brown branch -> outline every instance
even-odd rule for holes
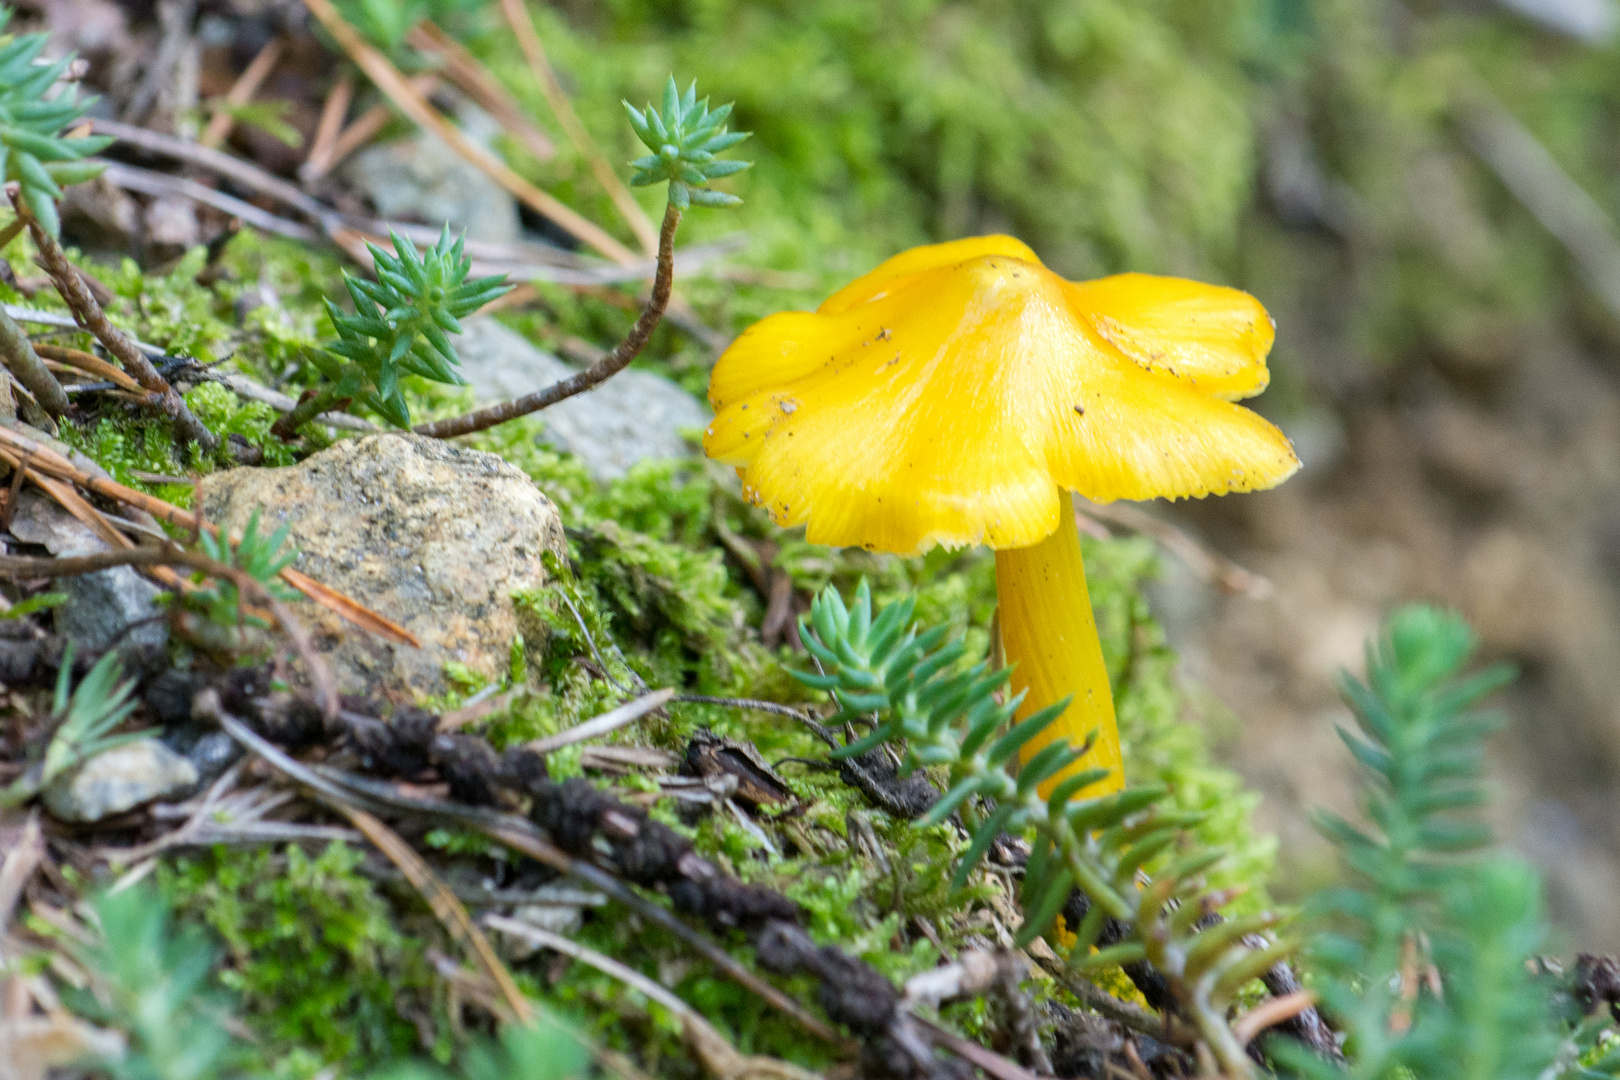
[[[388,58],[370,44],[336,10],[329,0],[305,0],[305,5],[362,71],[409,119],[438,136],[459,155],[539,213],[615,262],[633,263],[635,255],[597,225],[523,178],[484,147],[470,140],[410,87],[409,83]]]
[[[9,315],[0,311],[0,361],[17,381],[32,394],[41,407],[54,418],[69,412],[71,404],[59,381],[54,377],[33,347],[26,333]]]
[[[200,553],[169,544],[148,546],[69,557],[0,556],[0,577],[17,580],[78,576],[120,566],[165,567],[181,566],[231,581],[241,592],[269,609],[304,661],[323,712],[330,718],[337,717],[339,706],[338,694],[329,668],[314,648],[312,640],[303,626],[283,603],[265,586],[243,570],[219,562]]]
[[[354,95],[354,80],[350,71],[344,70],[331,87],[323,104],[305,161],[298,167],[299,179],[307,184],[329,169],[332,154]]]
[[[214,451],[220,444],[220,439],[196,418],[179,394],[157,371],[135,342],[112,324],[56,240],[34,221],[19,193],[12,195],[12,203],[19,217],[26,220],[37,249],[36,261],[49,275],[80,326],[93,334],[136,380],[147,393],[147,402],[170,418],[182,439],[195,442],[206,451]]]
[[[1297,1017],[1313,1006],[1318,997],[1313,991],[1299,990],[1282,997],[1270,998],[1237,1018],[1232,1024],[1233,1033],[1240,1043],[1246,1045],[1264,1031],[1286,1021]]]
[[[149,151],[205,167],[218,174],[276,199],[318,222],[326,222],[335,212],[290,183],[272,175],[252,164],[225,152],[202,146],[194,142],[131,125],[96,118],[90,121],[94,133],[112,136],[119,141]]]
[[[594,176],[609,196],[616,209],[647,252],[654,251],[659,241],[650,221],[585,128],[549,62],[530,15],[521,0],[501,0],[503,12],[550,107],[575,149],[587,160]]]
[[[492,116],[510,136],[520,143],[539,161],[546,161],[555,156],[555,148],[550,139],[531,121],[515,98],[466,48],[431,21],[424,19],[411,29],[406,40],[414,49],[429,54],[437,53],[444,64],[444,71],[461,91]]]
[[[198,141],[201,146],[216,148],[229,137],[235,122],[230,110],[248,104],[280,60],[286,44],[284,37],[275,37],[268,42],[252,60],[229,90]]]
[[[352,153],[379,133],[395,115],[387,104],[379,103],[362,112],[355,120],[337,133],[324,155],[318,156],[312,152],[309,159],[299,168],[298,175],[301,182],[311,184],[325,176]],[[406,82],[412,91],[424,99],[436,91],[441,81],[435,73],[424,73],[410,77]]]
[[[77,371],[95,378],[107,380],[132,393],[139,393],[140,385],[120,368],[92,354],[73,348],[47,343],[37,343],[33,348],[48,364],[54,362],[62,367]]]
[[[540,410],[595,387],[625,368],[643,349],[659,322],[669,301],[673,283],[673,257],[674,237],[681,218],[681,211],[670,202],[666,209],[660,236],[656,277],[649,302],[626,337],[608,354],[588,368],[541,390],[513,400],[453,418],[417,425],[414,430],[419,434],[440,438],[448,438],[480,431]]]
[[[775,986],[759,977],[709,938],[695,930],[665,906],[650,901],[613,874],[556,847],[528,819],[494,809],[404,794],[389,784],[369,780],[325,766],[307,767],[289,757],[225,712],[217,694],[206,691],[197,697],[194,708],[214,716],[237,738],[290,777],[317,790],[354,799],[374,809],[406,812],[476,828],[492,839],[622,903],[649,922],[662,927],[700,953],[720,971],[798,1024],[803,1030],[849,1053],[852,1043]]]

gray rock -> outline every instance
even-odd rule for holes
[[[295,466],[277,469],[245,468],[215,474],[203,479],[203,503],[208,519],[238,529],[261,507],[267,529],[287,523],[300,569],[404,627],[420,640],[422,648],[396,644],[358,630],[324,608],[302,601],[295,606],[344,691],[436,694],[445,691],[444,664],[455,661],[488,678],[504,671],[518,623],[511,593],[545,584],[544,553],[566,556],[559,512],[523,472],[496,456],[409,434],[390,433],[343,441]]]
[[[215,731],[203,735],[186,751],[185,756],[195,768],[200,782],[210,783],[224,773],[227,768],[244,754],[243,748],[231,736],[223,732]]]
[[[47,808],[57,819],[73,822],[93,822],[131,809],[150,801],[179,794],[195,787],[199,773],[190,761],[170,749],[156,738],[146,738],[114,749],[93,758],[77,769],[55,779],[41,794]]]
[[[119,648],[161,646],[167,641],[168,626],[156,598],[163,591],[132,568],[118,567],[89,574],[59,579],[53,587],[68,594],[69,600],[54,610],[56,629],[82,653],[100,654],[117,641]],[[57,556],[83,555],[107,550],[109,546],[99,535],[48,499],[32,491],[23,494],[9,531],[24,543],[39,544]],[[125,629],[136,623],[142,624],[124,633]]]
[[[620,477],[638,460],[686,456],[692,449],[681,434],[683,429],[703,429],[712,417],[707,407],[670,380],[649,372],[626,370],[593,389],[548,408],[542,415],[546,441],[579,457],[593,477],[603,481]],[[455,341],[464,375],[482,401],[495,402],[527,394],[573,374],[576,370],[491,318],[473,319]]]
[[[1612,40],[1620,23],[1620,11],[1612,0],[1499,0],[1504,6],[1553,30],[1587,42],[1600,43]]]
[[[501,243],[515,242],[522,236],[516,198],[460,156],[438,136],[424,131],[405,139],[368,148],[352,156],[339,170],[346,181],[368,199],[379,215],[388,218],[414,219],[436,226],[448,220],[453,230],[464,230],[468,239]],[[487,146],[500,131],[499,125],[484,112],[464,103],[457,111],[463,133],[476,142]]]

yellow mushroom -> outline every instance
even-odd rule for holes
[[[1112,770],[1090,796],[1123,786],[1121,754],[1111,692],[1092,614],[1069,491],[1094,500],[1175,498],[1270,488],[1300,465],[1288,440],[1273,424],[1233,402],[1264,390],[1274,325],[1263,307],[1246,293],[1180,279],[1129,273],[1077,284],[1048,271],[1029,247],[1008,236],[990,236],[916,248],[896,256],[831,296],[816,311],[773,314],[747,330],[716,362],[708,394],[716,416],[703,441],[708,455],[737,468],[746,496],[784,527],[805,524],[810,542],[916,555],[934,546],[987,545],[995,550],[1002,641],[1014,692],[1026,691],[1018,718],[1072,696],[1064,714],[1022,749],[1026,759],[1056,738],[1079,744],[1095,730],[1093,751],[1056,778],[1097,766]]]

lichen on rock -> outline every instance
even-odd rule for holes
[[[566,558],[562,524],[556,506],[520,470],[493,455],[401,432],[341,442],[291,468],[235,469],[203,479],[203,510],[210,521],[239,531],[257,508],[268,530],[287,523],[298,568],[406,628],[422,642],[420,650],[354,631],[327,610],[305,601],[297,606],[344,690],[431,695],[445,691],[444,665],[452,661],[489,678],[504,670],[517,626],[511,594],[546,583],[544,552]]]

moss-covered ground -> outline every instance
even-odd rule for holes
[[[1334,174],[1363,191],[1354,235],[1370,288],[1355,298],[1348,335],[1380,356],[1427,344],[1459,349],[1510,315],[1543,305],[1567,283],[1552,243],[1521,215],[1474,260],[1409,225],[1391,192],[1411,178],[1400,162],[1438,146],[1463,69],[1505,88],[1568,168],[1596,191],[1614,148],[1591,118],[1611,115],[1615,67],[1477,19],[1441,12],[1397,48],[1385,35],[1393,4],[1104,0],[1093,3],[614,3],[542,8],[539,24],[584,116],[618,160],[630,151],[617,99],[650,97],[672,69],[738,104],[739,125],[757,132],[740,213],[690,217],[683,241],[748,230],[747,262],[765,272],[680,282],[701,317],[729,334],[774,309],[811,305],[830,288],[908,243],[995,229],[1015,230],[1071,277],[1129,268],[1194,273],[1292,296],[1317,259],[1313,242],[1254,209],[1266,133],[1309,130]],[[760,639],[765,604],[739,554],[767,540],[800,594],[868,579],[880,600],[915,592],[921,621],[951,626],[975,661],[986,653],[994,607],[992,566],[983,552],[938,552],[913,560],[820,548],[777,530],[739,498],[733,477],[698,458],[644,463],[607,486],[545,444],[543,415],[468,440],[520,466],[562,510],[571,556],[550,589],[516,598],[525,618],[504,683],[508,704],[477,725],[498,745],[552,733],[619,703],[632,672],[648,685],[795,704],[815,700],[788,672],[803,655]],[[230,848],[166,857],[155,878],[184,922],[206,926],[221,947],[214,982],[231,993],[262,1067],[285,1077],[360,1074],[407,1055],[449,1060],[479,1022],[441,962],[456,953],[421,900],[374,853],[340,842],[325,848]],[[789,718],[723,707],[677,703],[661,718],[613,737],[680,753],[698,726],[753,744],[784,778],[802,809],[746,824],[723,813],[683,814],[642,777],[596,778],[650,799],[655,815],[690,834],[702,852],[742,878],[775,886],[804,906],[811,930],[902,979],[976,937],[994,940],[1010,908],[1004,881],[982,875],[961,895],[945,890],[958,834],[894,819],[821,767],[825,748]],[[1249,889],[1239,906],[1263,904],[1274,845],[1248,823],[1255,797],[1210,758],[1199,707],[1141,593],[1158,557],[1146,539],[1085,539],[1088,572],[1133,778],[1166,782],[1177,806],[1207,812],[1198,836],[1229,851],[1220,880]],[[117,295],[116,321],[172,353],[225,364],[295,394],[314,379],[306,351],[331,333],[319,302],[340,292],[337,255],[243,232],[201,285],[202,250],[171,266],[89,265]],[[586,909],[578,938],[672,987],[745,1050],[825,1066],[827,1053],[658,928],[611,903]],[[515,963],[521,986],[603,1045],[629,1051],[654,1076],[695,1076],[676,1021],[655,1004],[579,964]],[[186,506],[192,488],[148,479],[229,466],[178,449],[162,424],[105,398],[96,415],[61,434],[127,484]],[[539,343],[617,340],[633,317],[621,304],[545,286],[539,304],[497,316]],[[263,447],[267,466],[290,464],[295,453],[267,434],[274,412],[204,381],[186,399],[209,427]],[[438,830],[419,839],[452,880],[501,884],[532,873],[517,857],[468,835]],[[521,169],[600,221],[612,211],[568,150],[542,166],[503,146]],[[639,362],[702,394],[711,353],[667,324]],[[510,39],[475,21],[468,41],[539,115],[543,110]],[[417,415],[449,414],[467,403],[461,392],[418,384],[410,392]],[[1461,171],[1463,212],[1502,197],[1475,172]],[[487,687],[467,672],[451,672],[454,691],[432,705],[451,709]],[[28,297],[0,284],[0,300],[61,310],[49,289]],[[578,748],[553,756],[556,775],[581,772]],[[1280,363],[1283,410],[1305,393]],[[31,265],[26,235],[3,252],[16,268]],[[978,1005],[948,1016],[970,1033],[984,1020]],[[262,283],[279,302],[241,311]]]
[[[577,461],[545,444],[543,415],[468,440],[520,466],[560,508],[569,532],[569,557],[550,587],[516,597],[523,629],[502,682],[508,704],[476,725],[498,747],[556,732],[622,702],[629,681],[701,694],[815,705],[816,697],[788,674],[807,660],[788,643],[766,648],[758,631],[766,606],[737,552],[765,540],[800,595],[869,580],[879,601],[915,593],[922,622],[948,625],[975,661],[985,656],[995,605],[993,568],[987,552],[937,552],[915,560],[818,547],[777,529],[741,499],[733,476],[698,457],[642,463],[614,483],[594,483]],[[227,847],[165,857],[155,880],[183,921],[205,925],[221,945],[216,982],[232,994],[261,1062],[279,1076],[312,1077],[334,1067],[347,1076],[416,1054],[448,1061],[469,1035],[443,960],[455,951],[420,898],[366,849],[338,841],[327,847]],[[939,950],[1005,933],[1011,912],[1004,881],[990,876],[953,895],[948,876],[964,842],[952,825],[920,829],[873,806],[825,766],[825,747],[792,719],[722,706],[679,704],[612,739],[682,753],[696,727],[751,744],[777,769],[800,804],[793,813],[744,822],[726,813],[685,814],[650,781],[633,775],[598,781],[649,798],[654,815],[690,835],[702,853],[744,880],[776,887],[802,905],[813,935],[860,955],[897,980],[939,963]],[[1085,540],[1090,581],[1134,776],[1169,783],[1179,805],[1209,812],[1199,837],[1230,849],[1224,880],[1251,886],[1248,903],[1260,903],[1273,849],[1247,823],[1252,801],[1231,772],[1212,764],[1174,661],[1139,589],[1157,565],[1148,540]],[[164,273],[85,263],[117,293],[116,320],[144,340],[284,386],[304,379],[303,354],[326,330],[317,300],[338,278],[337,259],[287,243],[244,235],[231,244],[211,285],[199,285],[200,250]],[[658,928],[611,904],[585,909],[580,940],[660,980],[703,1011],[743,1050],[824,1067],[831,1053]],[[605,1046],[632,1052],[649,1073],[694,1075],[678,1022],[615,981],[580,965],[516,966],[524,988]],[[186,506],[192,487],[151,479],[229,467],[229,459],[179,451],[164,427],[128,405],[109,400],[81,425],[65,424],[60,434],[127,484]],[[267,433],[274,412],[207,381],[185,395],[207,426],[265,447],[267,466],[290,463],[295,453]],[[503,884],[534,872],[514,856],[470,835],[438,829],[420,839],[451,880]],[[551,326],[611,335],[625,323],[621,309],[558,291],[547,296]],[[695,346],[665,329],[647,364],[675,375]],[[469,671],[450,670],[452,692],[428,705],[451,709],[488,687]],[[456,408],[464,394],[419,386],[412,406],[423,416]],[[237,315],[246,282],[273,286],[281,302]],[[580,746],[551,756],[554,776],[580,773]],[[544,342],[537,315],[521,311],[501,318]],[[0,286],[3,301],[53,307],[47,290],[28,298]],[[983,1020],[978,1006],[951,1015],[970,1032]],[[27,240],[16,239],[5,255],[26,266]]]

